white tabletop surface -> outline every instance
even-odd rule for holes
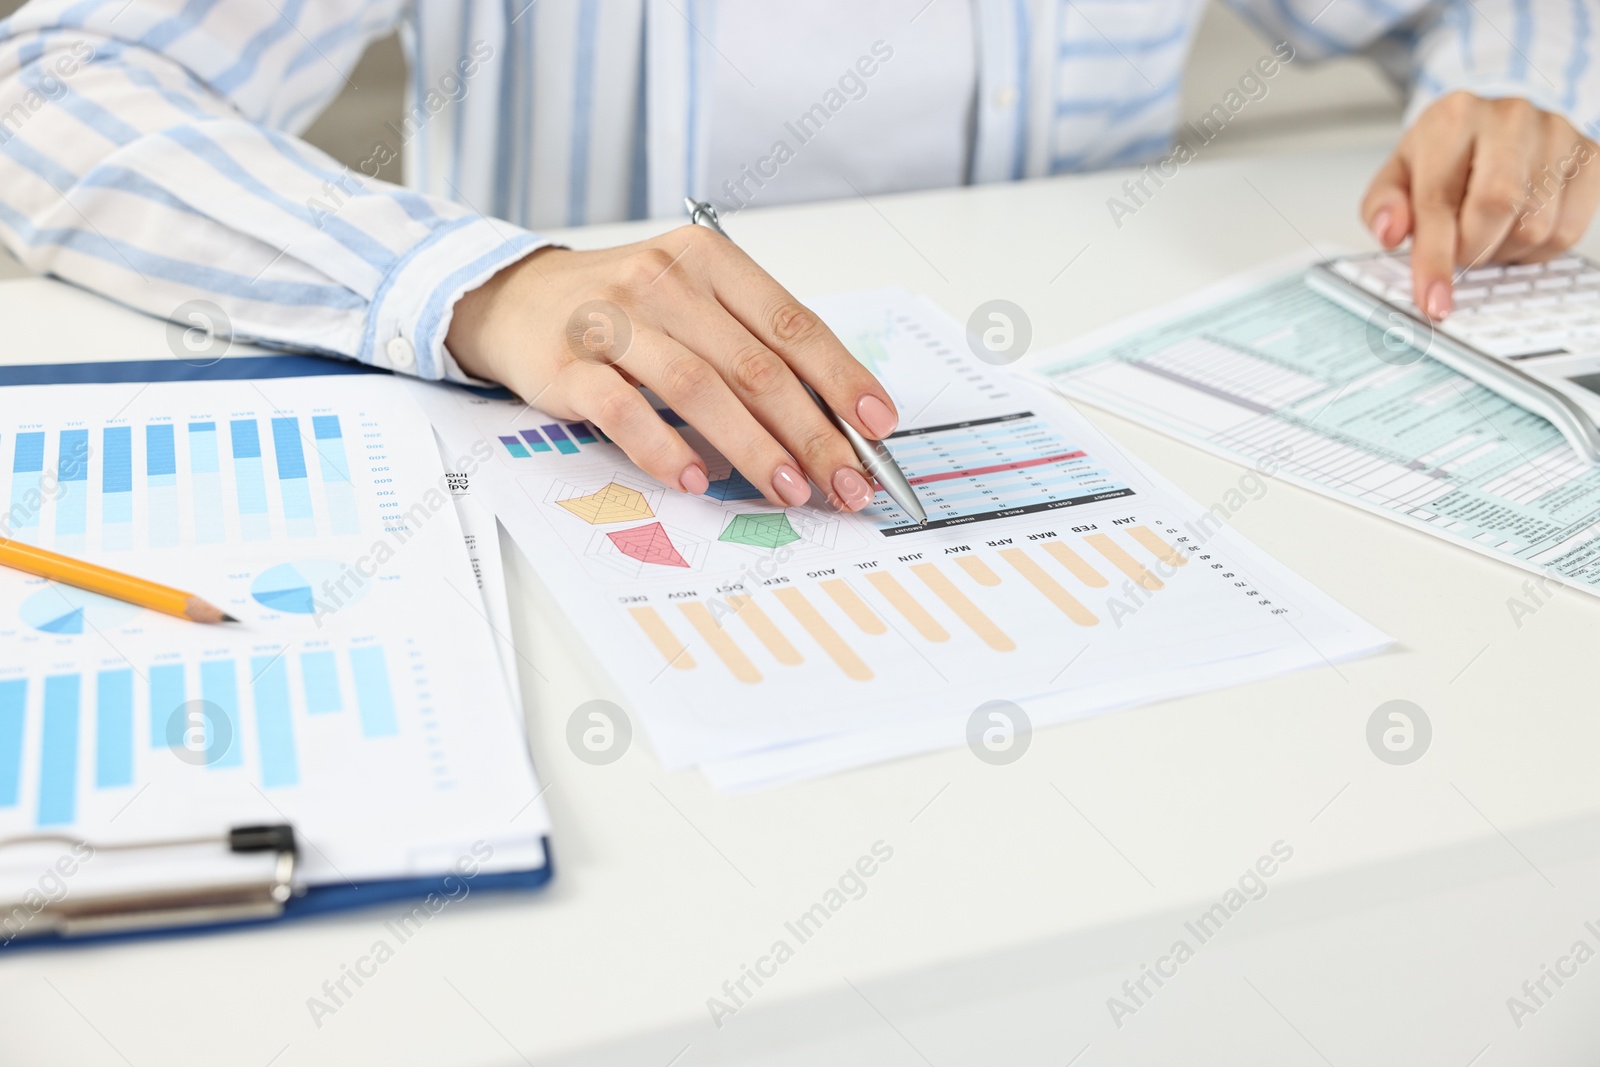
[[[1505,1002],[1582,939],[1600,951],[1600,720],[1589,670],[1600,638],[1600,599],[1565,590],[1517,626],[1506,601],[1522,594],[1525,573],[1278,482],[1233,519],[1244,534],[1399,641],[1394,652],[1042,731],[1019,763],[997,769],[962,748],[729,801],[693,773],[664,775],[642,742],[612,766],[587,766],[567,751],[563,725],[581,701],[619,696],[591,656],[568,639],[531,566],[506,545],[534,761],[549,786],[558,877],[540,894],[474,895],[437,916],[319,1025],[306,1002],[374,948],[399,906],[237,933],[41,952],[0,949],[0,1062],[8,1064],[467,1064],[1157,1064],[1583,1064],[1600,1045],[1600,960],[1582,966],[1517,1025]],[[742,245],[800,295],[900,284],[928,295],[960,321],[981,301],[1001,296],[1027,309],[1039,345],[1055,343],[1312,242],[1367,247],[1354,207],[1379,154],[1355,149],[1317,156],[1191,164],[1118,229],[1105,207],[1124,173],[745,213],[734,222]],[[0,357],[9,362],[163,357],[165,328],[51,281],[0,284]],[[706,1007],[812,903],[880,839],[895,853],[852,901],[718,1029]],[[1120,1028],[1106,1002],[1185,932],[1276,841],[1293,847],[1293,859]],[[1204,504],[1220,499],[1240,468],[1092,409],[1093,420]],[[1433,746],[1418,763],[1390,767],[1367,750],[1365,724],[1377,705],[1401,697],[1432,717]],[[572,232],[570,243],[595,247],[652,233],[648,223]]]

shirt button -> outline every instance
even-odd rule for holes
[[[411,343],[403,337],[396,336],[387,343],[386,354],[391,367],[397,370],[407,370],[414,366],[416,359],[416,353]]]
[[[995,93],[995,100],[996,106],[1003,108],[1009,108],[1016,102],[1018,94],[1014,88],[1007,87],[999,90]]]

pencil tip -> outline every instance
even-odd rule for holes
[[[185,615],[193,621],[205,624],[215,624],[223,622],[238,622],[239,620],[225,613],[219,608],[200,598],[191,596],[187,602]]]

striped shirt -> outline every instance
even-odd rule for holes
[[[0,236],[24,262],[162,318],[219,318],[234,338],[352,358],[429,377],[463,377],[442,343],[459,295],[544,243],[536,228],[645,217],[681,217],[682,197],[724,198],[723,175],[708,175],[716,0],[35,0],[0,25]],[[1168,150],[1180,121],[1180,81],[1204,0],[972,0],[977,55],[968,180],[992,182],[1150,161]],[[1274,41],[1286,41],[1302,59],[1365,51],[1411,89],[1410,117],[1449,90],[1524,97],[1594,137],[1600,132],[1600,76],[1589,56],[1600,0],[1510,0],[1228,0]],[[405,115],[348,170],[296,137],[342,88],[368,43],[399,28],[411,64]],[[404,151],[405,186],[383,184],[363,174]],[[849,8],[816,1],[822,19]]]

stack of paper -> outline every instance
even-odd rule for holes
[[[496,629],[508,630],[493,521],[464,497],[471,551],[430,426],[396,381],[364,375],[247,381],[66,384],[0,387],[0,504],[7,508],[1,533],[194,592],[241,619],[237,624],[202,626],[0,569],[0,838],[60,833],[99,845],[215,835],[235,825],[290,822],[300,835],[305,882],[339,885],[446,873],[467,857],[477,871],[543,868],[548,824],[526,752],[512,666],[498,656]],[[38,881],[40,868],[15,850],[0,853],[0,900],[15,900]],[[235,873],[223,855],[215,876]],[[494,596],[481,593],[475,565]]]
[[[1016,380],[996,376],[969,355],[960,330],[932,306],[896,290],[819,300],[812,305],[896,397],[903,427],[887,442],[930,512],[928,527],[915,527],[883,494],[860,515],[837,513],[818,496],[805,508],[776,509],[679,416],[661,411],[710,464],[711,490],[698,498],[668,489],[643,474],[592,425],[552,420],[518,401],[486,399],[444,386],[412,385],[451,453],[493,452],[478,484],[569,614],[576,631],[614,673],[667,769],[700,766],[721,789],[749,789],[966,741],[973,713],[992,700],[1021,704],[1036,726],[1346,658],[1381,648],[1388,639],[1219,524],[1103,437],[1061,401]]]

